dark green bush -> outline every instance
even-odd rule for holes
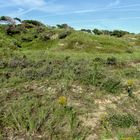
[[[31,66],[31,64],[28,60],[24,58],[15,57],[9,61],[8,66],[8,67],[13,68],[22,67],[20,68],[25,68],[29,66]]]
[[[38,27],[37,27],[36,31],[38,32],[36,33],[41,33],[45,31],[45,27],[40,26]]]
[[[128,78],[136,78],[140,77],[140,71],[135,68],[127,68],[129,69],[124,69],[123,74],[124,72],[124,75]]]
[[[15,23],[16,23],[14,19],[8,16],[1,16],[0,18],[0,22],[3,22],[7,24],[15,25]]]
[[[24,36],[20,39],[24,42],[29,42],[33,41],[33,37],[31,36]]]
[[[21,32],[22,31],[18,28],[16,28],[14,27],[9,25],[6,29],[6,34],[11,36],[16,34],[20,34]]]
[[[82,62],[76,66],[75,66],[73,70],[74,70],[74,71],[75,76],[73,77],[80,81],[84,83],[89,85],[100,86],[106,77],[104,70],[99,66],[97,64],[93,64],[85,61],[84,63],[84,61]]]
[[[44,24],[39,21],[35,20],[26,20],[22,21],[22,23],[33,24],[31,25],[40,26],[46,26]]]
[[[106,91],[112,93],[117,93],[122,89],[122,85],[120,80],[119,79],[109,78],[102,83],[102,88]]]
[[[111,34],[112,36],[121,37],[129,33],[129,32],[124,31],[120,30],[114,30]]]
[[[40,79],[40,77],[37,71],[38,70],[36,70],[32,68],[28,69],[23,70],[20,74],[20,77],[28,80],[33,80]]]
[[[96,35],[100,35],[104,33],[100,30],[96,29],[95,30],[94,28],[93,33]]]
[[[66,31],[59,34],[59,39],[63,39],[67,37],[70,33],[71,32]]]
[[[8,66],[6,65],[8,65],[6,61],[2,60],[0,60],[0,69],[2,69],[6,67]]]
[[[132,126],[134,126],[138,125],[138,121],[137,120],[133,115],[129,114],[123,115],[125,114],[111,114],[107,120],[108,120],[108,121],[111,125],[113,127],[128,128]]]
[[[93,60],[96,62],[104,62],[104,60],[102,58],[98,57],[97,57]]]
[[[126,52],[131,54],[135,51],[134,50],[130,48],[126,50]]]
[[[52,40],[51,39],[52,33],[41,33],[40,35],[40,39],[44,41]]]
[[[117,65],[117,59],[114,57],[108,57],[106,61],[106,64],[109,65]]]
[[[91,33],[92,33],[92,30],[88,29],[81,29],[82,32]]]
[[[40,77],[48,77],[52,75],[53,73],[53,67],[49,66],[47,66],[38,71],[39,78]]]
[[[71,27],[67,24],[58,24],[57,27],[61,29],[74,29]]]

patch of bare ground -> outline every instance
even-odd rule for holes
[[[138,68],[139,71],[140,69],[137,67],[140,67],[140,61],[135,61],[137,62],[132,62],[128,63],[128,66],[135,67],[133,68]]]
[[[121,104],[121,103],[126,101],[129,98],[127,94],[122,94],[119,96],[114,96],[110,95],[106,97],[103,99],[97,99],[96,98],[95,103],[98,107],[94,112],[86,114],[85,116],[80,116],[79,118],[82,120],[83,124],[84,125],[91,128],[91,133],[87,138],[86,140],[98,140],[100,139],[98,135],[98,132],[97,132],[100,126],[101,120],[102,117],[106,115],[107,115],[107,111],[108,107],[114,109],[114,110],[117,109],[117,104]],[[140,97],[140,90],[136,92],[133,94],[137,97]],[[105,140],[119,140],[116,137],[115,138],[107,139]]]

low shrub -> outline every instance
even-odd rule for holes
[[[115,78],[116,79],[112,78],[109,78],[105,80],[102,84],[102,88],[106,91],[110,93],[117,93],[121,91],[122,87],[121,81],[120,80]]]
[[[140,76],[140,71],[139,71],[135,68],[128,68],[123,70],[123,74],[128,78],[139,78]]]
[[[25,20],[21,22],[24,24],[30,24],[36,26],[46,26],[44,24],[39,21],[35,20]]]
[[[59,34],[59,39],[63,39],[67,37],[70,33],[69,31],[66,31]]]
[[[0,69],[2,69],[6,67],[8,66],[6,65],[8,65],[6,61],[2,60],[0,60]]]
[[[16,34],[20,34],[21,33],[21,29],[11,26],[8,26],[6,29],[6,34],[11,36]]]
[[[138,121],[133,115],[129,114],[110,114],[108,118],[107,119],[108,121],[111,125],[113,127],[128,128],[132,126],[134,126],[138,125]]]
[[[37,26],[37,30],[36,28],[37,33],[41,33],[45,31],[45,28],[41,26],[39,26],[38,28]]]
[[[106,64],[109,65],[117,65],[117,59],[114,57],[108,57],[106,61]]]
[[[52,40],[51,39],[52,34],[50,33],[41,33],[40,35],[40,39],[44,41]]]
[[[39,79],[39,75],[37,71],[37,70],[31,68],[29,69],[25,69],[20,73],[20,77],[23,78],[27,79],[28,80],[34,80]]]
[[[20,39],[24,42],[29,42],[33,41],[33,36],[24,36]]]
[[[29,67],[27,66],[31,66],[29,61],[28,60],[24,58],[15,57],[9,61],[8,66],[8,67],[13,68],[19,67],[24,68]]]

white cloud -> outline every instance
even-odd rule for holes
[[[18,8],[18,13],[20,13],[24,11],[24,9],[22,8]]]
[[[25,15],[26,14],[36,9],[34,8],[29,8],[31,9],[24,10],[18,13],[17,16]]]
[[[22,6],[23,7],[27,7],[25,8],[30,7],[41,7],[47,4],[46,3],[44,0],[11,0],[12,3],[16,5]]]
[[[9,1],[7,5],[3,6],[5,5],[1,6],[4,8],[5,7],[17,7],[13,12],[9,13],[9,16],[16,17],[18,17],[24,15],[33,11],[41,11],[47,13],[56,13],[62,11],[65,7],[62,5],[56,3],[57,0],[47,0],[49,1],[41,0],[22,0],[24,1],[20,0],[7,0]]]
[[[120,0],[116,0],[113,2],[109,3],[106,7],[102,8],[95,9],[93,10],[82,10],[76,11],[73,13],[88,13],[100,11],[111,9],[114,7],[119,5],[121,1]]]
[[[109,7],[111,6],[107,7],[109,6],[103,8],[91,9],[78,10],[76,11],[71,12],[71,13],[76,14],[90,13],[98,12],[101,11],[112,10],[116,9],[117,10],[126,10],[123,8],[127,8],[138,7],[140,6],[140,4],[131,4],[131,5],[117,6],[114,5],[114,7]],[[129,10],[128,8],[127,10]],[[130,10],[131,12],[131,9]],[[69,13],[68,12],[68,14],[69,14]]]
[[[113,2],[109,3],[108,7],[111,7],[119,5],[121,1],[120,0],[116,0]]]

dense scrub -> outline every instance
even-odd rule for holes
[[[34,26],[24,26],[20,32],[16,32],[16,34],[7,34],[7,26],[3,25],[0,26],[0,111],[0,139],[32,139],[69,140],[85,140],[90,138],[100,140],[109,138],[118,139],[134,139],[138,140],[140,137],[140,121],[139,106],[140,100],[139,94],[140,86],[140,56],[139,37],[130,35],[119,38],[106,35],[95,35],[75,30],[65,25],[66,24],[57,27],[47,27],[37,22],[33,22]],[[29,23],[30,21],[25,21]]]

